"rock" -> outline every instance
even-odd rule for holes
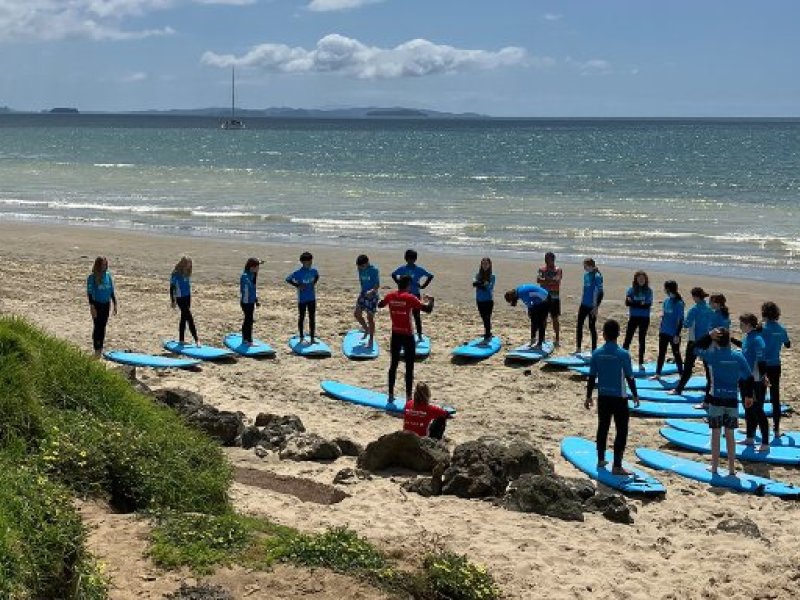
[[[747,537],[759,539],[762,537],[760,530],[756,523],[749,518],[745,517],[746,518],[731,518],[720,521],[717,526],[717,530],[720,531],[730,533],[736,533]]]
[[[347,437],[337,437],[332,440],[339,448],[343,456],[358,457],[364,449],[361,445]]]
[[[455,448],[450,466],[443,472],[442,493],[454,495],[465,498],[499,497],[504,494],[509,483],[523,474],[535,474],[539,475],[552,474],[554,470],[552,464],[543,453],[531,444],[521,440],[484,437],[460,445]]]
[[[561,478],[553,475],[538,475],[524,474],[511,484],[508,493],[504,499],[504,505],[510,510],[529,513],[531,512],[570,521],[584,521],[583,508],[580,498],[570,485]]]
[[[338,446],[332,442],[327,440],[316,434],[306,433],[301,433],[289,439],[280,451],[279,457],[284,460],[306,461],[317,460],[335,460],[341,456],[341,452]]]
[[[585,502],[594,496],[597,490],[591,480],[584,478],[571,478],[563,477],[562,480],[573,489],[583,502]]]
[[[184,417],[187,423],[203,431],[211,437],[219,441],[225,446],[236,446],[245,427],[241,414],[228,411],[220,411],[214,407],[204,404],[200,409],[191,414]]]
[[[183,416],[191,415],[201,408],[204,404],[202,396],[194,392],[177,388],[165,388],[156,391],[154,395],[157,401],[175,410]]]
[[[382,470],[392,467],[400,467],[419,472],[431,472],[437,464],[446,464],[449,460],[449,453],[446,447],[439,441],[428,438],[422,438],[413,433],[405,431],[398,431],[381,436],[378,440],[369,443],[360,455],[357,463],[359,468],[373,472]]]
[[[274,431],[279,430],[285,435],[289,435],[295,433],[304,433],[306,430],[300,418],[295,415],[286,415],[282,416],[270,413],[260,413],[256,416],[255,423],[255,427],[264,427]]]
[[[585,509],[590,512],[599,512],[607,519],[613,522],[625,524],[633,524],[632,508],[620,494],[604,492],[600,492],[588,499],[585,503]]]
[[[346,468],[339,471],[335,476],[333,482],[335,484],[348,484],[355,483],[355,480],[371,480],[372,476],[367,472],[360,469]]]
[[[430,497],[435,495],[433,489],[432,478],[428,477],[417,477],[403,483],[401,487],[407,491],[416,493],[421,495],[424,497]]]
[[[269,455],[270,451],[269,449],[261,445],[257,445],[254,450],[254,452],[256,456],[263,459]]]
[[[184,582],[176,592],[164,596],[169,600],[234,600],[234,596],[222,587],[208,584],[190,585]]]

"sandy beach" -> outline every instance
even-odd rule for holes
[[[305,247],[190,237],[172,237],[88,227],[53,226],[0,221],[0,312],[20,315],[89,351],[91,347],[91,322],[85,296],[85,281],[95,255],[107,255],[117,288],[120,314],[110,320],[106,348],[161,353],[161,340],[177,335],[178,314],[169,308],[168,275],[182,253],[194,258],[193,309],[202,342],[219,345],[225,333],[239,330],[238,278],[247,256],[265,259],[259,278],[260,307],[254,332],[279,350],[276,360],[204,365],[200,372],[140,372],[150,387],[179,387],[195,391],[221,409],[241,411],[253,420],[259,411],[298,415],[309,430],[328,438],[346,434],[363,445],[402,426],[397,418],[341,403],[320,394],[319,381],[326,378],[384,390],[388,351],[376,361],[354,364],[339,353],[342,334],[356,326],[351,314],[358,286],[354,258],[363,251],[381,270],[383,289],[391,289],[389,273],[402,262],[402,252],[377,248]],[[488,566],[509,598],[667,598],[791,598],[800,586],[800,503],[720,491],[667,473],[659,474],[669,491],[662,501],[632,500],[638,510],[634,526],[612,524],[599,515],[588,514],[584,523],[565,522],[532,514],[513,513],[484,502],[444,497],[428,499],[401,491],[398,476],[378,477],[347,487],[352,497],[331,506],[303,503],[292,497],[236,483],[232,491],[236,508],[307,530],[346,524],[371,540],[410,550],[433,539]],[[437,275],[428,291],[437,301],[435,312],[423,320],[434,345],[431,357],[417,365],[417,380],[430,383],[435,401],[456,406],[459,415],[446,431],[449,447],[487,434],[520,437],[538,445],[554,462],[559,474],[577,476],[579,472],[559,456],[559,443],[566,435],[594,436],[596,414],[583,409],[584,382],[563,372],[505,366],[502,353],[474,366],[451,363],[449,350],[482,332],[470,281],[484,250],[476,247],[473,256],[421,254],[418,262]],[[660,303],[663,280],[675,278],[686,296],[694,285],[726,294],[733,318],[746,311],[758,313],[762,301],[774,300],[782,307],[783,321],[796,341],[800,328],[800,287],[650,271],[651,284]],[[319,273],[317,332],[335,351],[331,359],[314,362],[292,355],[285,343],[296,327],[295,291],[283,282],[303,249],[313,252]],[[526,312],[505,306],[500,291],[534,280],[541,255],[525,260],[494,260],[497,283],[494,329],[508,347],[527,342],[529,330]],[[345,457],[332,464],[302,463],[257,458],[251,451],[229,449],[231,463],[331,483],[336,472],[355,463]],[[564,263],[562,352],[573,351],[575,319],[581,286],[581,265]],[[624,297],[633,270],[602,267],[606,290],[599,320],[613,317],[625,321]],[[627,458],[632,461],[635,446],[664,447],[659,421],[632,418]],[[784,401],[800,411],[800,358],[795,348],[784,353]],[[718,522],[728,517],[751,518],[761,530],[761,540],[715,531]],[[800,468],[744,465],[747,471],[800,485]],[[390,324],[385,312],[378,317],[378,338],[386,350]],[[650,329],[647,357],[655,358],[657,315]],[[800,419],[795,414],[784,419],[783,430],[800,430]]]

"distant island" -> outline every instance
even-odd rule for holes
[[[469,112],[465,113],[455,113],[425,109],[415,109],[404,107],[363,107],[320,109],[311,109],[284,107],[272,107],[264,109],[250,109],[236,108],[236,116],[242,119],[264,117],[310,119],[308,118],[340,119],[396,118],[401,119],[437,118],[442,119],[462,119],[491,118],[487,115]],[[125,114],[181,115],[179,116],[210,116],[224,118],[230,114],[230,108],[214,108],[131,111]]]
[[[77,108],[67,107],[57,107],[45,112],[53,114],[79,114],[79,110]]]

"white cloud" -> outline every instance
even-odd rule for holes
[[[347,10],[352,9],[371,4],[381,2],[384,0],[311,0],[307,8],[312,11],[321,12],[327,12]]]
[[[542,16],[545,20],[553,22],[561,20],[564,16],[561,14],[550,13],[546,13]]]
[[[612,72],[612,66],[610,62],[604,59],[600,59],[596,58],[583,61],[575,60],[569,57],[565,60],[568,65],[581,71],[581,75],[596,74],[607,74]]]
[[[316,47],[311,50],[279,44],[268,43],[256,46],[240,57],[229,54],[223,55],[208,51],[204,53],[201,60],[205,64],[218,67],[239,66],[256,68],[272,72],[297,73],[327,72],[343,74],[363,79],[388,79],[423,76],[520,65],[549,66],[554,62],[550,58],[529,58],[525,49],[518,47],[507,47],[497,51],[461,49],[446,45],[439,45],[423,39],[414,39],[392,48],[370,47],[357,40],[337,34],[329,34],[318,41]]]
[[[194,0],[195,3],[209,5],[220,5],[243,6],[247,6],[252,5],[257,3],[257,0]]]
[[[120,77],[120,82],[125,83],[136,83],[144,81],[149,78],[147,73],[143,72],[136,72]]]

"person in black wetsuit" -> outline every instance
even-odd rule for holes
[[[647,332],[650,324],[650,315],[653,299],[653,292],[649,285],[649,279],[646,271],[637,271],[634,275],[632,285],[627,291],[625,303],[629,308],[629,318],[626,331],[623,349],[629,350],[635,333],[638,329],[638,336],[639,348],[638,356],[640,368],[643,368]]]

